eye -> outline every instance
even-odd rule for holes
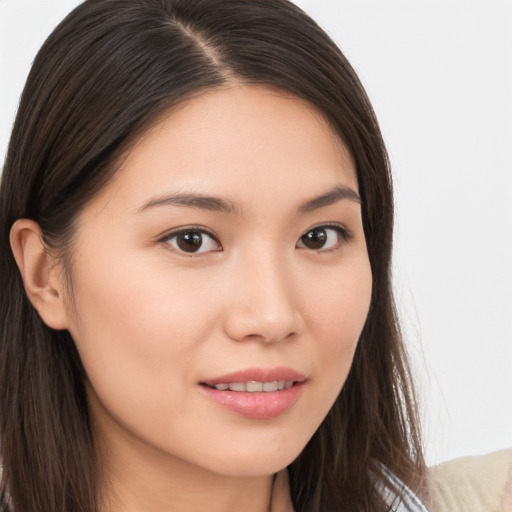
[[[343,241],[348,241],[350,238],[349,232],[340,226],[318,226],[309,230],[302,235],[297,243],[297,247],[310,250],[321,251],[332,250],[337,248],[341,245]]]
[[[197,254],[218,251],[222,249],[219,242],[210,234],[203,230],[190,228],[171,233],[162,240],[172,246],[176,251],[191,254]]]

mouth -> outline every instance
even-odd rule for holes
[[[231,412],[252,419],[268,419],[275,418],[290,410],[299,399],[307,380],[305,376],[297,371],[286,368],[278,368],[274,369],[251,369],[232,373],[199,383],[204,394],[211,400]]]

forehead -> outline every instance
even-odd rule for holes
[[[262,196],[284,203],[289,197],[307,198],[338,183],[357,190],[357,180],[354,163],[350,154],[319,110],[304,100],[283,91],[257,85],[234,85],[209,91],[182,103],[168,111],[140,137],[122,161],[122,165],[111,181],[93,202],[98,208],[119,199],[140,207],[148,196],[169,191],[206,193],[249,205]]]

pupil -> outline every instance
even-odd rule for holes
[[[196,232],[187,232],[178,234],[177,243],[181,250],[188,252],[195,252],[201,247],[202,243],[202,237],[200,233]]]
[[[325,230],[320,228],[317,228],[309,231],[301,237],[304,245],[309,248],[314,249],[318,249],[323,247],[327,240],[327,234]]]

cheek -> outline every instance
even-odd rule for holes
[[[110,343],[120,342],[121,346],[129,345],[130,341],[136,342],[134,348],[146,352],[150,344],[155,344],[155,349],[160,342],[169,350],[169,340],[181,334],[193,344],[195,337],[199,338],[202,325],[194,321],[200,312],[202,319],[207,318],[211,306],[187,279],[186,275],[153,265],[146,265],[136,259],[127,258],[112,265],[99,263],[95,268],[87,268],[86,272],[76,277],[76,308],[78,312],[76,327],[79,332],[78,338],[91,338],[92,331]]]
[[[372,291],[372,278],[370,265],[367,257],[346,262],[337,275],[334,271],[331,275],[327,274],[323,277],[317,275],[315,282],[310,288],[311,292],[307,298],[309,306],[304,310],[308,311],[308,321],[321,335],[327,350],[335,353],[347,349],[356,344],[368,315]]]
[[[115,266],[100,264],[75,277],[77,319],[72,333],[91,384],[99,395],[106,398],[111,394],[118,393],[134,401],[147,402],[149,396],[156,398],[165,392],[171,398],[179,396],[168,391],[189,382],[195,353],[206,333],[212,328],[215,318],[211,302],[207,302],[204,297],[178,278],[170,279],[165,272],[157,272],[151,267],[127,259],[118,261]]]
[[[313,341],[308,346],[310,359],[314,362],[314,373],[320,377],[314,384],[318,399],[315,404],[320,422],[335,401],[345,382],[351,367],[359,338],[368,314],[372,291],[372,278],[370,265],[367,258],[359,258],[341,268],[339,272],[331,272],[330,276],[316,275],[315,286],[310,286],[310,292],[307,296],[307,307],[303,307],[307,314],[307,321]]]

